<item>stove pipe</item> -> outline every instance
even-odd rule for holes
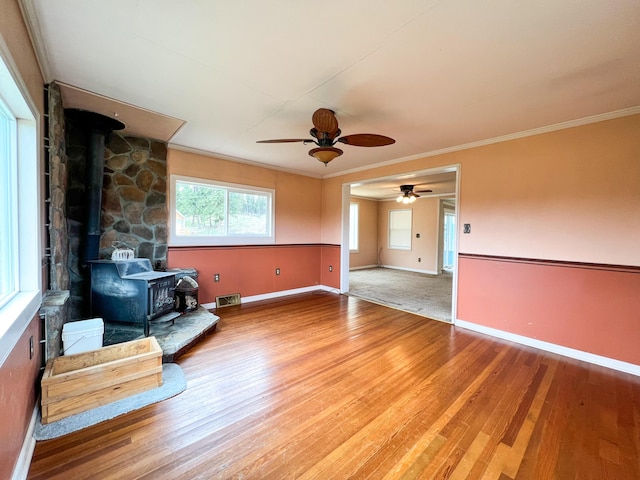
[[[113,118],[93,112],[77,109],[65,109],[65,115],[72,120],[75,126],[84,130],[86,134],[86,174],[85,193],[87,200],[85,219],[85,234],[80,258],[83,265],[90,260],[99,259],[99,245],[101,233],[101,207],[104,167],[104,151],[105,137],[113,131],[122,129],[126,126],[121,122]]]

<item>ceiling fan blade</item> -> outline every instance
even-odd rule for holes
[[[369,147],[373,147],[389,145],[396,143],[394,139],[382,135],[372,134],[354,134],[352,135],[348,135],[338,138],[337,141],[348,145],[356,146]]]
[[[305,143],[309,142],[313,143],[315,142],[311,139],[274,139],[270,140],[266,140],[256,141],[256,143],[284,143],[301,142]]]
[[[333,138],[336,136],[339,129],[338,126],[338,122],[333,111],[325,108],[320,108],[313,113],[312,120],[314,126],[318,132],[327,133],[329,138]]]
[[[434,191],[430,189],[426,189],[424,190],[415,190],[416,193],[431,193]]]

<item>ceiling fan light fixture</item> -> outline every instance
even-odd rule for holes
[[[409,204],[415,202],[419,195],[415,194],[413,190],[414,185],[400,185],[401,194],[396,198],[397,203]]]
[[[399,203],[408,204],[413,203],[416,201],[417,197],[415,194],[411,193],[406,193],[408,194],[401,194],[401,195],[397,197],[396,201]]]
[[[344,152],[339,149],[332,146],[339,142],[350,146],[369,147],[377,147],[389,145],[396,143],[394,139],[382,135],[365,133],[342,136],[334,111],[324,108],[320,108],[313,113],[312,120],[314,126],[310,131],[311,139],[292,138],[284,139],[260,140],[256,143],[284,143],[301,142],[304,144],[313,143],[319,146],[309,151],[309,155],[315,158],[326,165]]]
[[[320,148],[315,148],[309,151],[309,155],[315,158],[327,166],[328,163],[337,157],[343,154],[343,150],[333,147],[318,147]]]

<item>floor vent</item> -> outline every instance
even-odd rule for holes
[[[237,305],[241,303],[241,298],[239,293],[234,294],[226,295],[216,297],[216,306],[217,308],[234,305]]]

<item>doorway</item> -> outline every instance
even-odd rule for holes
[[[456,204],[459,181],[458,165],[363,181],[343,185],[343,200],[341,264],[341,291],[372,300],[389,306],[446,322],[453,323],[455,319],[457,268],[457,239],[458,211]],[[404,187],[409,184],[414,186],[419,198],[409,206],[415,211],[411,247],[399,252],[387,243],[388,216],[391,209],[408,207],[401,203],[396,205],[396,200],[400,193],[400,184]],[[349,252],[349,229],[354,230],[349,215],[353,201],[360,202],[361,218],[366,217],[364,208],[372,203],[377,204],[378,214],[374,215],[379,224],[375,234],[365,234],[360,224],[359,244],[375,242],[377,254],[363,261],[361,252]],[[386,274],[396,280],[402,276],[405,288],[393,289],[390,283],[381,282],[379,277]],[[429,304],[445,302],[446,315],[429,312]],[[367,293],[362,295],[363,278]],[[367,273],[371,273],[371,282],[367,283]],[[351,277],[353,277],[353,292],[351,292]],[[438,290],[429,286],[439,284]],[[381,287],[376,290],[376,280]]]

